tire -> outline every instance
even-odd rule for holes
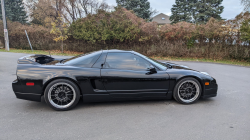
[[[66,111],[71,109],[75,107],[78,102],[80,98],[80,91],[76,84],[69,80],[63,79],[58,79],[49,83],[46,88],[44,94],[45,102],[53,109],[57,111]]]
[[[180,79],[182,80],[178,81],[175,87],[173,95],[174,99],[178,102],[182,104],[191,104],[197,101],[200,97],[202,92],[202,88],[199,81],[194,78],[188,77],[189,78]]]

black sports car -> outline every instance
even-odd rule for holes
[[[73,108],[78,102],[81,96],[84,102],[116,101],[127,100],[164,99],[171,99],[172,97],[178,102],[184,104],[190,104],[195,102],[201,97],[215,97],[217,94],[217,87],[216,80],[206,73],[193,70],[187,67],[167,62],[159,62],[134,51],[114,50],[103,50],[77,56],[69,59],[57,59],[44,55],[30,55],[18,59],[17,72],[17,79],[13,81],[12,86],[17,98],[35,101],[41,101],[41,96],[44,96],[46,103],[52,108],[56,110],[68,110]]]

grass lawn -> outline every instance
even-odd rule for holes
[[[158,60],[175,61],[187,61],[204,62],[220,63],[225,64],[237,65],[244,66],[250,66],[250,62],[245,61],[233,60],[219,60],[211,59],[199,58],[195,58],[171,57],[161,57],[153,56],[155,57],[150,57]],[[49,55],[49,51],[38,50],[34,50],[33,52],[30,50],[12,49],[11,48],[9,52],[17,53],[37,54],[42,54]],[[65,51],[63,52],[65,53],[61,53],[61,51],[57,50],[51,50],[50,53],[52,55],[70,56],[75,56],[81,54],[83,54],[79,52]],[[0,49],[0,52],[8,52],[4,49]]]

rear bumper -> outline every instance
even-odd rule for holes
[[[40,102],[41,100],[41,95],[39,94],[29,93],[25,93],[15,92],[15,94],[18,99],[22,99],[27,100]]]
[[[36,101],[40,102],[41,100],[41,96],[42,96],[40,88],[35,86],[29,87],[25,85],[19,80],[14,80],[12,83],[12,87],[15,94],[18,99],[30,100],[31,101]]]

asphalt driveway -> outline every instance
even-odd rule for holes
[[[203,99],[192,105],[182,105],[177,103],[173,100],[157,101],[112,102],[104,103],[87,103],[80,102],[74,110],[63,112],[58,112],[49,108],[44,101],[40,102],[35,102],[16,99],[11,86],[12,81],[16,79],[16,71],[17,59],[28,54],[0,52],[0,140],[11,139],[70,139],[83,139],[104,140],[121,139],[128,140],[132,139],[137,140],[148,140],[146,139],[161,140],[166,139],[175,140],[250,140],[250,68],[246,67],[196,62],[173,62],[184,65],[197,70],[207,72],[216,79],[219,86],[218,95],[216,98]]]

